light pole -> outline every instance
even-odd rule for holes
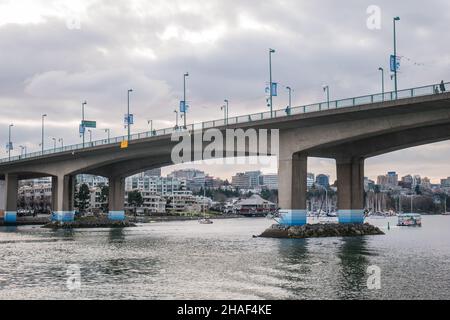
[[[288,105],[289,109],[291,108],[291,104],[292,98],[291,100],[292,96],[292,90],[290,86],[286,86],[287,91],[288,89],[289,97],[289,103]]]
[[[327,85],[323,86],[324,93],[325,92],[326,92],[327,100],[327,105],[329,110],[330,106],[330,98],[329,89],[329,85]]]
[[[56,138],[53,137],[52,139],[54,143],[54,151],[56,151]]]
[[[127,119],[128,137],[128,141],[130,141],[130,135],[131,137],[130,131],[131,133],[130,128],[131,124],[130,123],[130,93],[133,92],[133,89],[128,89],[127,94]]]
[[[42,131],[41,129],[42,137],[41,144],[42,150],[41,148],[43,154],[44,152],[44,120],[46,116],[47,118],[47,114],[43,114],[42,117]]]
[[[398,17],[394,17],[393,20],[393,29],[394,47],[394,77],[395,85],[394,83],[395,89],[395,99],[397,99],[398,84],[397,79],[397,53],[396,34],[396,21],[398,21],[401,19]]]
[[[276,53],[274,49],[269,49],[269,79],[270,103],[270,109],[271,119],[273,116],[273,93],[272,76],[272,53]]]
[[[226,99],[224,100],[225,104],[223,107],[225,109],[224,113],[225,111],[225,125],[229,124],[228,123],[229,111],[229,101],[230,100]]]
[[[26,158],[27,151],[27,147],[25,146],[20,145],[19,147],[21,148],[21,156],[25,156]]]
[[[186,123],[186,109],[187,105],[186,100],[186,79],[189,75],[189,73],[187,71],[183,76],[183,106],[184,122],[184,126],[185,130],[187,128]]]
[[[153,120],[147,120],[147,121],[150,126],[151,137],[152,135],[153,137]]]
[[[176,110],[174,110],[174,112],[176,115],[176,124],[175,128],[178,129],[178,111]]]
[[[8,160],[10,160],[11,154],[12,145],[11,138],[11,128],[15,125],[11,124],[9,126],[9,133],[8,148]]]
[[[111,129],[107,128],[103,130],[107,133],[108,142],[109,144],[110,138],[110,130]]]
[[[85,100],[82,104],[82,124],[81,124],[83,129],[81,130],[83,130],[82,134],[83,144],[83,148],[85,144],[85,128],[84,123],[85,119],[84,112],[85,105],[87,105],[87,103]]]
[[[58,139],[58,142],[62,143],[61,144],[61,148],[64,148],[64,141],[62,137]]]
[[[382,89],[382,99],[384,102],[384,91],[385,93],[384,84],[384,69],[381,67],[379,67],[378,70],[381,71]]]

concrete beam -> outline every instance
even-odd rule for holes
[[[364,158],[351,158],[346,160],[340,159],[336,159],[337,171],[338,197],[338,207],[339,223],[364,223]]]
[[[112,220],[124,220],[125,216],[124,206],[125,198],[125,177],[120,177],[114,176],[109,178],[109,188],[108,205],[109,209],[108,218]]]
[[[4,220],[5,223],[12,223],[12,224],[16,223],[17,211],[18,186],[18,176],[15,174],[5,174],[5,178],[4,201],[5,205]]]

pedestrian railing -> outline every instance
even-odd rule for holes
[[[188,130],[201,130],[232,125],[252,122],[256,121],[287,117],[297,114],[316,112],[332,109],[351,107],[361,105],[391,101],[415,97],[443,93],[440,89],[440,84],[431,85],[396,91],[397,95],[393,92],[388,92],[369,95],[337,100],[295,107],[290,108],[289,113],[284,109],[263,112],[228,118],[192,124],[184,128],[180,126],[144,132],[130,135],[130,140],[137,140],[151,137],[167,135],[176,132]],[[23,155],[0,159],[0,163],[11,162],[19,160],[28,159],[58,153],[79,150],[99,146],[117,144],[127,139],[128,135],[116,137],[88,142],[56,148],[48,149],[43,151],[27,153]],[[450,82],[445,82],[444,86],[448,91]]]

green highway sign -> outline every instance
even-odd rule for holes
[[[96,121],[93,121],[85,120],[83,121],[82,122],[82,126],[86,128],[96,128]]]

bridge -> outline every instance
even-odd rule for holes
[[[127,148],[121,148],[120,144],[129,138],[124,136],[46,150],[0,160],[0,179],[4,181],[5,222],[13,224],[16,220],[18,184],[20,180],[52,176],[52,201],[53,219],[60,221],[69,221],[74,219],[74,177],[78,174],[90,174],[107,177],[109,181],[109,218],[115,220],[124,219],[125,178],[139,172],[172,164],[172,150],[178,142],[172,139],[173,134],[192,134],[205,132],[209,129],[215,129],[223,133],[231,129],[259,129],[278,130],[279,144],[278,149],[279,203],[282,222],[288,225],[301,225],[306,223],[307,157],[320,157],[336,159],[338,188],[338,214],[340,223],[364,223],[364,160],[370,157],[410,147],[446,140],[450,138],[450,92],[436,92],[437,84],[392,92],[363,96],[296,107],[287,110],[283,109],[193,124],[185,128],[171,128],[130,135]],[[245,156],[258,155],[247,140]],[[220,155],[225,157],[238,155],[238,149],[230,153],[224,152]],[[208,144],[202,141],[200,150],[205,151]],[[275,155],[271,141],[269,145],[270,154]]]

